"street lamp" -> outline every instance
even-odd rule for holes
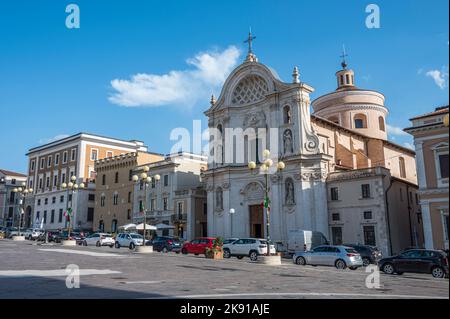
[[[274,164],[273,160],[270,157],[270,151],[266,149],[262,152],[263,158],[263,162],[260,166],[260,173],[265,174],[265,181],[264,190],[265,194],[264,201],[264,207],[266,210],[266,233],[267,233],[266,237],[268,244],[267,252],[267,256],[270,256],[270,202],[269,195],[270,191],[269,178],[270,169]],[[276,167],[277,171],[281,171],[285,169],[285,162],[279,161]],[[257,167],[256,162],[252,161],[248,163],[248,168],[253,172]]]
[[[132,180],[136,183],[143,183],[144,189],[144,197],[143,206],[142,208],[144,216],[143,221],[143,237],[144,237],[142,246],[145,246],[146,234],[146,214],[147,216],[145,201],[146,203],[147,197],[147,190],[148,186],[152,181],[154,179],[157,183],[161,178],[159,174],[156,174],[153,178],[149,176],[148,177],[148,173],[150,169],[148,166],[144,166],[143,169],[143,174],[142,172],[139,176],[137,175],[133,175]]]
[[[32,194],[34,189],[30,188],[26,188],[26,183],[22,181],[21,186],[22,187],[14,188],[13,191],[14,193],[19,194],[20,198],[19,203],[19,210],[20,208],[19,215],[18,232],[18,236],[21,236],[21,232],[22,216],[24,214],[25,204],[25,199],[28,194]]]
[[[61,188],[66,191],[66,195],[67,199],[66,204],[66,212],[68,223],[68,229],[67,240],[70,240],[71,223],[72,219],[72,211],[73,194],[77,192],[80,189],[84,189],[86,184],[82,183],[78,184],[76,182],[77,179],[75,175],[73,176],[72,176],[69,183],[63,183],[61,184]],[[69,204],[69,195],[72,195],[72,197],[70,201],[70,207]]]
[[[230,238],[234,237],[233,236],[233,215],[235,214],[235,210],[236,209],[232,208],[229,210],[230,216],[230,220],[231,218],[230,225]]]

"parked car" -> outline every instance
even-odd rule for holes
[[[225,244],[229,244],[239,239],[240,238],[228,238],[224,240],[223,242],[224,246]]]
[[[448,256],[443,251],[420,249],[414,249],[410,250],[406,250],[398,255],[389,257],[382,259],[378,262],[379,267],[385,274],[396,274],[401,275],[405,272],[418,273],[425,273],[432,274],[433,277],[438,278],[448,277],[449,272],[448,261]]]
[[[19,232],[17,227],[10,227],[6,229],[6,238],[12,238],[14,236],[18,235],[18,231]],[[21,230],[22,235],[23,233],[23,231],[25,230]]]
[[[270,253],[275,255],[276,251],[274,244],[268,244],[267,240],[263,239],[253,238],[242,238],[227,244],[224,244],[223,249],[223,254],[224,258],[229,258],[235,255],[239,260],[246,256],[248,256],[252,261],[256,261],[259,255],[263,255],[267,253],[268,246],[270,246]]]
[[[36,240],[41,234],[45,233],[45,231],[41,229],[37,229],[29,228],[30,229],[26,229],[23,235],[24,235],[26,239],[31,240]]]
[[[116,236],[115,243],[115,247],[118,248],[123,247],[127,247],[130,249],[134,249],[136,245],[137,246],[141,246],[143,242],[143,236],[139,234],[135,233],[120,233]]]
[[[323,245],[306,252],[300,251],[294,254],[293,258],[293,262],[299,265],[311,265],[315,266],[319,265],[328,266],[334,266],[338,269],[344,269],[348,267],[349,269],[354,270],[364,265],[360,254],[354,249],[350,247],[344,246]]]
[[[50,236],[49,234],[49,241],[53,241],[57,243],[59,243],[63,240],[67,240],[68,239],[72,240],[76,240],[79,245],[81,245],[84,238],[79,232],[70,232],[70,236],[68,236],[68,232],[66,231],[62,231],[60,232],[54,233],[52,232]]]
[[[344,246],[350,247],[355,249],[361,256],[363,261],[363,266],[366,267],[370,265],[370,264],[374,264],[377,265],[378,261],[382,258],[382,254],[381,251],[379,251],[377,247],[367,245],[355,244],[344,244]]]
[[[200,238],[196,238],[189,242],[184,243],[183,248],[182,246],[181,252],[184,254],[192,254],[197,255],[206,253],[206,248],[211,248],[213,247],[213,243],[216,238],[208,237],[198,237]]]
[[[95,233],[87,237],[82,240],[82,244],[83,246],[94,245],[98,247],[104,246],[108,246],[111,248],[113,248],[115,244],[115,241],[110,234],[104,233]]]
[[[153,249],[159,252],[161,252],[161,251],[165,253],[172,251],[178,254],[181,251],[182,245],[179,239],[174,237],[166,236],[160,236],[162,237],[157,237],[152,241]]]

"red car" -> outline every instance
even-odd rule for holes
[[[197,255],[206,253],[206,251],[205,251],[207,247],[211,248],[213,247],[213,243],[216,238],[208,237],[198,237],[200,238],[196,238],[189,242],[186,242],[183,246],[181,250],[182,254],[189,254],[189,253]]]

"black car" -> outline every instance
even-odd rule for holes
[[[419,249],[413,249],[411,250],[407,250],[399,254],[399,255],[381,259],[378,263],[379,268],[386,274],[396,274],[400,275],[405,272],[418,273],[431,273],[433,277],[438,278],[448,277],[448,256],[443,251]]]
[[[160,236],[162,237],[157,237],[152,241],[153,249],[159,252],[168,252],[172,251],[178,253],[181,251],[182,245],[179,239],[177,238],[166,236]]]
[[[377,247],[367,245],[355,244],[346,244],[343,246],[347,246],[355,249],[361,256],[363,261],[363,265],[366,267],[371,264],[377,264],[378,260],[380,260],[382,256],[381,252],[379,251]]]

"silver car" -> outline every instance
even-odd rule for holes
[[[319,246],[309,251],[300,252],[296,252],[293,257],[293,262],[299,265],[315,265],[334,266],[338,269],[344,269],[348,267],[349,269],[354,270],[358,268],[363,266],[363,262],[361,257],[359,253],[354,249],[350,247],[343,246],[339,246],[323,245],[324,246]]]

